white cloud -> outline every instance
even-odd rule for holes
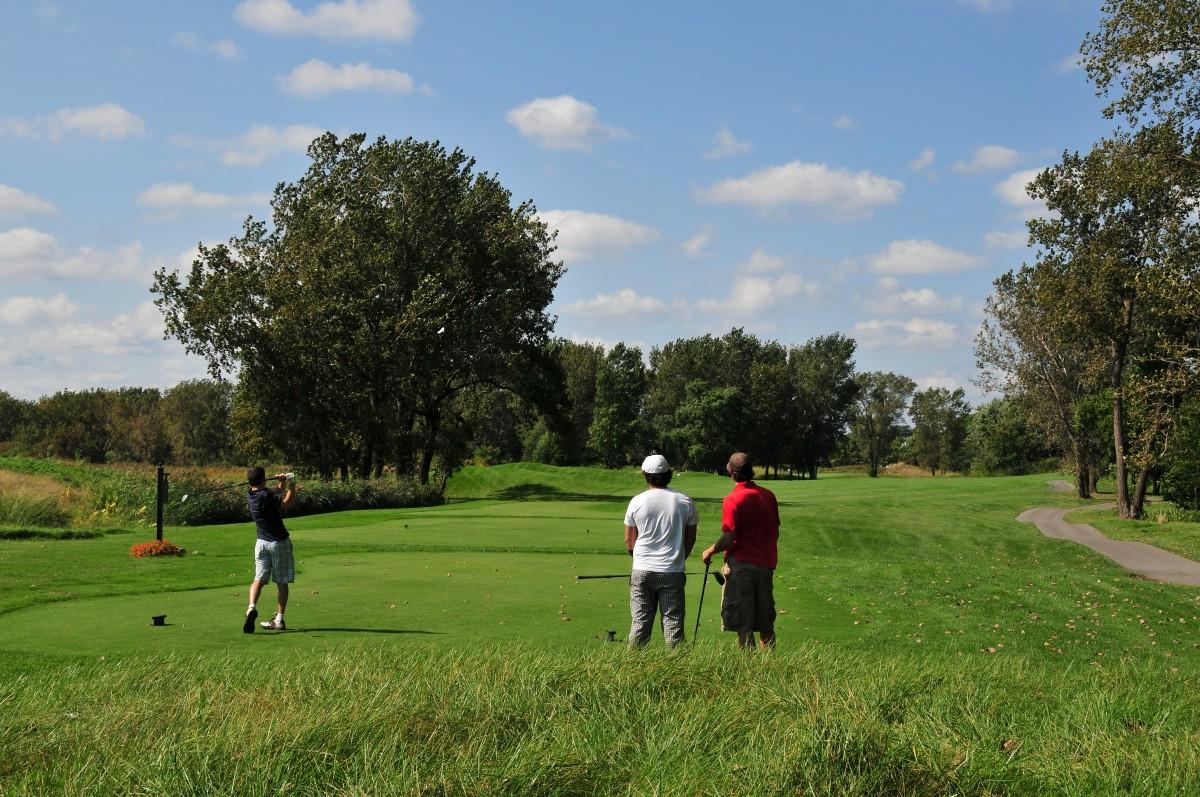
[[[1014,0],[959,0],[960,4],[984,13],[999,13],[1011,10],[1014,4]]]
[[[145,349],[151,343],[162,339],[164,328],[162,315],[150,300],[140,304],[129,313],[119,315],[107,322],[97,323],[73,323],[33,331],[28,336],[28,345],[31,350],[44,354],[88,352],[106,356],[118,356]]]
[[[931,375],[921,376],[914,379],[918,390],[925,390],[931,388],[942,388],[951,391],[961,388],[965,388],[969,385],[967,381],[955,376],[947,374],[944,370],[938,369]]]
[[[727,300],[700,300],[695,303],[695,309],[702,313],[716,313],[724,316],[743,317],[756,315],[786,300],[799,296],[815,298],[821,294],[820,285],[805,280],[797,274],[788,273],[773,279],[767,277],[743,275],[736,278]]]
[[[0,120],[0,136],[6,135],[15,137],[59,139],[73,135],[105,139],[119,139],[142,136],[145,132],[145,125],[142,119],[121,106],[113,103],[73,108],[62,108],[50,115],[31,119],[12,118]]]
[[[365,62],[354,64],[343,64],[337,67],[318,59],[313,59],[294,68],[290,74],[276,79],[283,90],[293,95],[314,97],[340,91],[375,91],[387,93],[410,93],[414,88],[414,82],[408,74],[402,71],[377,68]]]
[[[707,160],[713,160],[746,153],[752,150],[752,143],[740,140],[726,127],[722,127],[716,134],[716,146],[703,157]]]
[[[0,302],[0,323],[14,325],[26,325],[40,316],[53,321],[62,321],[74,315],[80,307],[68,299],[66,295],[60,292],[54,296],[47,298],[23,296],[16,296]]]
[[[281,128],[268,125],[255,125],[242,135],[228,139],[205,140],[183,136],[173,136],[169,142],[177,146],[195,147],[218,153],[221,163],[228,166],[257,166],[270,158],[283,153],[304,153],[313,140],[326,132],[324,129],[306,125],[293,125]]]
[[[17,228],[0,233],[0,278],[121,278],[145,276],[151,269],[141,261],[142,247],[140,243],[129,244],[111,253],[86,247],[71,252],[61,247],[53,236],[30,228]]]
[[[957,273],[977,266],[981,262],[978,257],[951,249],[927,240],[908,239],[891,242],[885,249],[868,257],[869,269],[875,273],[898,274],[918,274]]]
[[[189,183],[160,183],[150,187],[139,194],[136,201],[139,205],[155,208],[173,208],[214,209],[252,205],[263,205],[269,201],[270,195],[266,193],[254,193],[239,196],[201,191]]]
[[[226,39],[222,39],[215,42],[211,45],[211,50],[221,57],[227,60],[235,60],[240,57],[240,52],[238,46],[232,40]]]
[[[565,307],[563,311],[584,316],[623,317],[639,315],[647,315],[667,310],[667,305],[659,299],[639,295],[633,289],[625,288],[613,294],[599,294],[592,299],[577,301]]]
[[[858,123],[853,118],[848,115],[843,113],[838,116],[833,120],[832,124],[834,128],[842,130],[853,130],[859,127]]]
[[[680,248],[687,256],[695,258],[702,257],[708,254],[707,248],[715,237],[715,232],[711,225],[704,225],[697,234],[688,239],[682,243]]]
[[[299,10],[287,0],[243,0],[235,10],[234,17],[247,27],[267,33],[311,35],[336,39],[368,39],[390,41],[410,41],[418,19],[409,0],[344,0],[320,3],[309,14]]]
[[[861,346],[868,348],[903,348],[910,349],[933,348],[942,348],[954,345],[957,341],[957,326],[951,323],[917,317],[908,321],[882,320],[872,320],[855,324],[852,335]]]
[[[13,215],[37,213],[50,213],[56,210],[55,206],[51,203],[14,187],[0,184],[0,215]]]
[[[918,157],[909,163],[909,168],[915,171],[923,171],[932,165],[936,156],[936,150],[932,147],[925,147],[918,156]]]
[[[960,161],[951,166],[955,171],[965,174],[976,174],[981,172],[1009,168],[1019,160],[1019,153],[1013,149],[997,145],[985,145],[977,148],[969,161]]]
[[[697,192],[698,199],[710,202],[744,204],[765,211],[789,205],[800,205],[821,216],[840,219],[860,218],[871,214],[876,207],[897,202],[904,183],[865,170],[855,173],[842,169],[831,169],[825,164],[794,161],[784,165],[769,167],[742,178],[725,180]]]
[[[784,259],[769,253],[761,249],[755,249],[749,259],[739,264],[737,268],[743,273],[758,274],[780,270],[785,264]]]
[[[964,300],[961,296],[943,297],[930,288],[910,289],[896,291],[891,289],[892,280],[888,280],[881,288],[885,291],[892,291],[865,301],[863,306],[869,313],[889,315],[924,314],[937,314],[958,312],[962,309]]]
[[[237,46],[231,39],[221,39],[208,46],[209,50],[226,60],[234,60],[240,57],[240,52]],[[175,34],[170,41],[176,45],[191,51],[197,51],[205,47],[198,37],[189,32],[181,32]]]
[[[611,127],[599,121],[597,108],[568,94],[553,98],[538,98],[510,110],[506,116],[506,121],[518,129],[522,136],[535,141],[544,148],[555,150],[573,150],[591,152],[591,142],[628,136],[624,130]]]
[[[557,255],[569,264],[601,257],[618,256],[629,250],[646,245],[658,239],[660,235],[658,230],[650,226],[605,214],[573,210],[550,210],[539,212],[539,219],[552,230],[557,230]]]
[[[1083,69],[1083,64],[1082,55],[1078,53],[1074,53],[1059,60],[1052,65],[1051,71],[1058,73],[1063,74],[1079,71]]]
[[[196,50],[200,48],[201,44],[198,38],[193,34],[189,32],[180,32],[173,35],[171,40],[173,44],[188,50]]]
[[[1043,201],[1029,197],[1025,187],[1036,178],[1043,169],[1035,168],[1015,172],[994,187],[995,193],[1006,202],[1019,210],[1025,219],[1043,217],[1047,216],[1049,212]]]
[[[988,248],[1001,249],[1017,249],[1026,247],[1028,242],[1028,232],[1024,230],[1014,231],[992,231],[984,233],[984,243]]]

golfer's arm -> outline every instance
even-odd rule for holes
[[[712,547],[714,553],[722,552],[730,549],[733,545],[735,538],[733,534],[723,531]]]
[[[624,525],[624,531],[625,545],[630,555],[632,556],[638,533],[637,528],[634,526]]]
[[[294,501],[295,495],[295,484],[289,483],[288,487],[281,500],[281,504],[282,508],[286,509],[290,507]]]
[[[691,525],[686,527],[685,528],[684,538],[685,546],[685,558],[690,556],[696,542],[697,536],[697,525]]]

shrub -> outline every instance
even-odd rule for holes
[[[380,479],[378,480],[314,481],[301,483],[292,507],[288,511],[288,516],[300,516],[355,509],[398,508],[439,505],[445,501],[442,492],[434,486],[422,485],[411,479]],[[212,492],[197,494],[220,486],[197,476],[184,474],[173,480],[170,499],[166,507],[165,522],[172,525],[204,525],[250,521],[245,488],[218,489]],[[185,494],[191,496],[185,503],[179,500]]]
[[[166,540],[156,540],[132,545],[129,551],[129,555],[134,558],[158,557],[167,556],[183,556],[185,551]]]

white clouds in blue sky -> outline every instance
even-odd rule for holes
[[[0,389],[29,398],[66,387],[169,384],[204,373],[203,365],[161,336],[162,322],[147,293],[154,269],[187,266],[198,243],[236,236],[247,213],[267,219],[273,186],[303,174],[308,143],[323,131],[433,140],[465,150],[558,232],[558,254],[568,267],[553,308],[563,337],[647,346],[739,325],[789,344],[837,331],[859,340],[859,368],[897,370],[925,384],[968,387],[975,370],[971,344],[992,278],[1027,257],[1023,222],[1046,212],[1023,188],[1059,151],[1085,147],[1107,128],[1074,53],[1099,16],[1098,3],[1027,0],[930,0],[924,3],[758,4],[752,13],[710,3],[494,4],[446,0],[222,0],[186,4],[75,0],[11,0],[5,11],[8,36],[0,54],[0,165]]]

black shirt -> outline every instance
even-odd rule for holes
[[[268,489],[264,488],[250,491],[248,495],[249,511],[256,524],[256,535],[259,540],[270,541],[280,541],[288,538],[289,534],[282,521],[280,497]]]

